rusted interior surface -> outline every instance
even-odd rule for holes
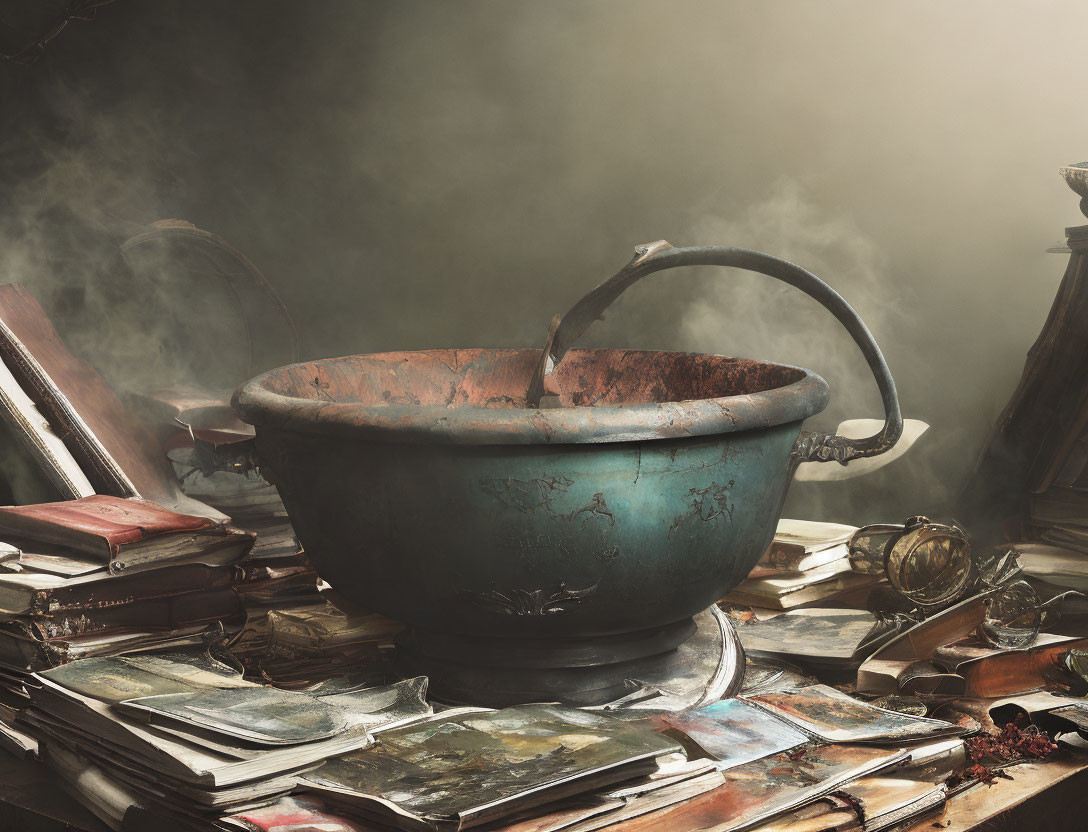
[[[265,376],[261,386],[269,392],[293,398],[369,406],[398,405],[492,408],[523,408],[526,385],[540,354],[538,349],[506,350],[461,349],[373,354],[302,363]],[[621,350],[570,350],[554,374],[562,406],[616,406],[688,401],[748,394],[783,387],[805,378],[803,370],[750,360],[698,354]]]

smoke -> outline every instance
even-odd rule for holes
[[[548,3],[327,0],[320,4],[200,0],[116,1],[90,25],[69,24],[33,67],[0,66],[0,266],[4,279],[27,283],[61,323],[67,338],[118,384],[178,373],[177,328],[232,345],[228,313],[218,318],[201,303],[214,289],[175,275],[150,288],[139,281],[168,269],[144,262],[138,276],[116,255],[119,242],[163,217],[180,217],[219,234],[250,256],[284,299],[299,325],[305,357],[433,346],[539,345],[549,318],[628,260],[633,245],[665,237],[676,246],[717,243],[758,248],[800,263],[836,287],[869,323],[897,380],[905,413],[934,427],[907,456],[868,478],[795,487],[786,510],[794,516],[860,522],[947,511],[1017,378],[1062,274],[1063,258],[1042,253],[1070,226],[1084,221],[1055,168],[1083,157],[1088,124],[1079,38],[1088,10],[1076,0],[994,8],[981,2],[884,4],[847,0],[742,3],[554,0]],[[759,275],[701,272],[662,275],[637,286],[585,337],[585,344],[698,350],[788,361],[827,377],[834,396],[821,427],[843,418],[880,415],[879,400],[859,352],[830,316],[806,298]]]
[[[830,315],[800,291],[758,274],[734,273],[705,276],[697,300],[690,301],[685,309],[680,336],[687,349],[705,349],[716,340],[725,352],[742,348],[749,354],[770,357],[835,375],[837,397],[862,410],[848,415],[881,415],[880,400],[858,349]],[[801,265],[832,282],[876,332],[884,333],[909,326],[909,288],[893,283],[886,258],[874,240],[863,233],[846,214],[823,213],[814,206],[798,183],[783,177],[773,184],[767,197],[736,212],[733,217],[706,214],[695,223],[691,232],[696,239],[743,241],[743,246],[769,252]]]

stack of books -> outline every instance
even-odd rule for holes
[[[1045,597],[1051,597],[1067,590],[1088,591],[1088,563],[1083,552],[1072,549],[1035,542],[1022,542],[1001,548],[1011,550],[1016,556],[1018,564],[1025,578]],[[1063,620],[1070,611],[1067,605],[1063,605],[1062,614]]]
[[[364,674],[375,682],[391,675],[395,639],[405,625],[376,613],[362,611],[330,589],[322,593],[320,603],[275,609],[268,611],[268,646],[256,659],[256,668],[261,676],[282,687],[307,687],[332,676],[349,673]]]
[[[244,558],[255,537],[209,519],[178,513],[147,501],[98,495],[48,504],[0,508],[0,535],[19,548],[16,555],[0,562],[0,690],[14,702],[26,697],[27,674],[81,657],[107,655],[121,650],[198,641],[211,629],[220,630],[224,623],[240,626],[241,607],[233,588],[237,563]]]
[[[248,670],[260,675],[259,662],[271,649],[269,613],[275,610],[307,610],[325,606],[326,599],[320,592],[320,579],[298,543],[284,505],[274,486],[264,479],[257,464],[252,427],[238,421],[230,409],[227,395],[186,388],[154,391],[131,398],[135,406],[150,420],[166,451],[185,494],[231,517],[231,526],[255,535],[257,540],[239,570],[235,587],[244,610],[245,624],[232,643],[232,648]]]
[[[843,599],[845,595],[866,592],[878,581],[875,577],[851,572],[848,543],[857,528],[849,525],[788,519],[779,520],[773,541],[749,576],[722,599],[721,604],[777,610],[788,610]]]
[[[241,605],[234,588],[237,566],[252,545],[254,537],[208,518],[177,513],[147,501],[95,495],[75,500],[0,509],[0,536],[16,546],[15,555],[0,562],[0,699],[16,706],[28,697],[29,674],[76,659],[165,644],[198,643],[211,631],[241,624]]]
[[[1028,502],[1028,512],[1029,522],[1042,542],[1074,550],[1083,556],[1088,554],[1088,475],[1083,482],[1068,486],[1053,485],[1041,494],[1032,495]]]
[[[0,435],[4,435],[0,499],[23,507],[0,510],[0,541],[10,538],[13,545],[0,552],[0,705],[25,702],[27,674],[73,659],[207,639],[209,629],[237,642],[243,658],[260,655],[270,646],[269,610],[310,609],[325,602],[315,570],[301,551],[276,489],[261,477],[253,446],[253,429],[234,418],[226,396],[190,388],[131,393],[124,404],[91,365],[71,354],[41,307],[22,286],[0,286]]]
[[[35,674],[30,705],[18,716],[18,727],[37,739],[39,756],[62,774],[64,784],[117,829],[131,806],[142,806],[194,828],[207,828],[221,817],[264,803],[297,788],[300,776],[333,756],[373,745],[375,732],[427,717],[432,711],[425,701],[425,680],[409,680],[382,689],[346,690],[323,696],[284,691],[251,682],[201,648],[82,660]],[[110,812],[104,803],[110,794],[127,796],[127,805]]]

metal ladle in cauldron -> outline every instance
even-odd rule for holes
[[[549,407],[558,405],[559,392],[549,387],[558,366],[569,349],[621,294],[645,276],[676,267],[712,265],[750,270],[775,278],[803,291],[830,311],[848,331],[860,348],[876,379],[885,411],[885,422],[881,430],[870,437],[855,439],[826,434],[804,433],[796,449],[794,466],[803,461],[835,461],[844,464],[855,458],[876,456],[890,450],[903,434],[903,421],[894,382],[882,354],[865,324],[841,296],[817,276],[790,262],[750,249],[720,246],[676,248],[663,239],[636,247],[634,257],[618,272],[582,298],[566,314],[553,316],[544,346],[525,395],[526,407]]]

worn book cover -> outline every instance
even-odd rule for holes
[[[910,753],[904,750],[850,745],[830,745],[807,748],[803,754],[785,752],[748,763],[723,772],[724,785],[693,799],[613,827],[614,832],[662,832],[666,830],[713,830],[717,832],[738,832],[830,793],[843,784],[888,768],[909,759]]]
[[[124,699],[117,704],[118,710],[154,725],[176,723],[261,745],[293,745],[327,739],[348,728],[347,716],[339,707],[305,693],[284,691],[265,685],[254,685],[249,687],[205,688]]]
[[[303,786],[355,813],[406,829],[459,829],[498,819],[533,806],[601,787],[654,770],[656,758],[679,751],[681,746],[644,726],[621,722],[598,713],[551,705],[528,705],[496,711],[472,713],[454,717],[440,715],[424,723],[384,732],[378,745],[329,760],[323,767],[303,777]]]
[[[817,580],[811,582],[806,585],[793,587],[786,591],[768,591],[768,587],[760,586],[753,592],[746,591],[748,582],[743,582],[727,594],[720,602],[729,604],[779,610],[787,610],[818,602],[827,602],[851,592],[866,590],[879,582],[877,576],[846,572],[827,576],[817,576]],[[760,581],[761,585],[768,581]]]
[[[20,714],[20,719],[43,733],[78,743],[80,749],[113,763],[126,765],[153,784],[169,780],[211,790],[246,783],[264,787],[260,780],[298,770],[323,760],[370,744],[373,740],[365,726],[352,726],[326,739],[283,746],[260,746],[219,733],[157,726],[119,711],[114,705],[126,699],[169,692],[183,692],[207,681],[208,686],[254,687],[232,672],[200,659],[187,667],[185,658],[135,653],[72,669],[77,662],[35,675],[40,687],[31,691],[31,706]]]
[[[658,725],[673,737],[679,732],[679,740],[686,745],[689,741],[695,749],[717,761],[717,768],[723,770],[791,749],[810,741],[809,736],[760,708],[738,699],[725,699],[696,710],[662,715],[655,720]]]
[[[93,572],[72,577],[43,572],[0,572],[0,615],[28,615],[40,618],[127,606],[143,601],[157,600],[200,591],[212,592],[233,587],[234,567],[229,563],[220,565],[196,563],[172,563],[155,570],[111,574],[103,566]]]
[[[829,564],[848,557],[849,549],[846,543],[836,544],[814,551],[803,549],[781,548],[777,541],[773,541],[758,562],[756,568],[789,572],[804,572],[825,567]]]
[[[1071,649],[1088,649],[1088,637],[1064,636],[1042,633],[1031,647],[1019,649],[1005,649],[988,646],[972,636],[938,648],[932,654],[933,663],[965,679],[965,696],[973,698],[994,698],[1042,688],[1052,681],[1058,658]]]
[[[95,633],[42,640],[33,629],[33,625],[21,619],[0,623],[0,667],[21,672],[41,671],[81,659],[114,655],[128,651],[186,648],[205,644],[209,635],[209,627],[203,624],[171,630],[130,630],[105,634]]]
[[[846,543],[857,530],[855,526],[818,521],[812,521],[783,518],[778,522],[771,548],[784,552],[810,553],[840,544]]]
[[[894,622],[878,626],[877,618],[872,613],[862,610],[838,609],[805,609],[789,611],[769,619],[747,623],[737,627],[737,632],[747,654],[776,658],[808,665],[832,666],[840,668],[856,667],[864,657],[874,652],[896,634],[898,628]]]
[[[830,686],[818,684],[779,692],[766,692],[745,696],[745,700],[766,709],[817,739],[828,742],[901,743],[915,740],[963,734],[964,728],[939,720],[911,716],[880,708],[852,697]]]
[[[270,642],[273,647],[283,647],[301,651],[324,651],[341,647],[366,643],[391,644],[396,636],[404,628],[403,624],[376,613],[348,614],[327,601],[310,606],[270,610],[268,614],[270,633]]]
[[[1082,552],[1061,547],[1039,543],[1018,543],[1012,547],[1018,562],[1025,576],[1042,581],[1055,586],[1082,591],[1088,591],[1088,555]]]
[[[738,585],[737,589],[747,594],[779,597],[832,580],[838,576],[851,572],[849,559],[842,557],[816,569],[807,572],[777,571],[764,577],[755,577],[751,575]]]
[[[77,500],[22,506],[0,507],[0,536],[7,536],[18,542],[29,541],[40,546],[44,544],[99,558],[117,571],[153,561],[196,557],[202,549],[218,545],[218,538],[231,537],[240,545],[252,546],[253,536],[230,530],[223,524],[205,517],[182,514],[145,500],[126,499],[103,495],[93,495]]]
[[[68,448],[20,385],[6,365],[0,360],[0,415],[10,427],[10,433],[27,452],[33,464],[38,466],[61,497],[71,499],[87,496],[95,493],[94,487]]]
[[[67,554],[43,553],[21,551],[16,558],[0,562],[0,572],[26,573],[42,573],[74,578],[93,573],[107,571],[100,560],[80,555],[76,553]]]
[[[929,659],[937,648],[974,632],[984,619],[986,608],[985,598],[975,596],[938,612],[908,628],[889,641],[872,658],[904,660]]]
[[[241,615],[242,608],[236,594],[228,585],[216,589],[204,589],[158,597],[135,598],[119,605],[98,607],[90,605],[83,608],[67,609],[32,618],[26,621],[27,632],[44,641],[93,634],[104,635],[146,630],[172,631],[200,624],[209,625]]]
[[[433,711],[426,698],[429,678],[422,676],[407,679],[388,685],[354,688],[346,690],[314,691],[323,702],[340,707],[351,725],[363,725],[375,733],[396,728],[408,723],[415,722],[432,715]]]

